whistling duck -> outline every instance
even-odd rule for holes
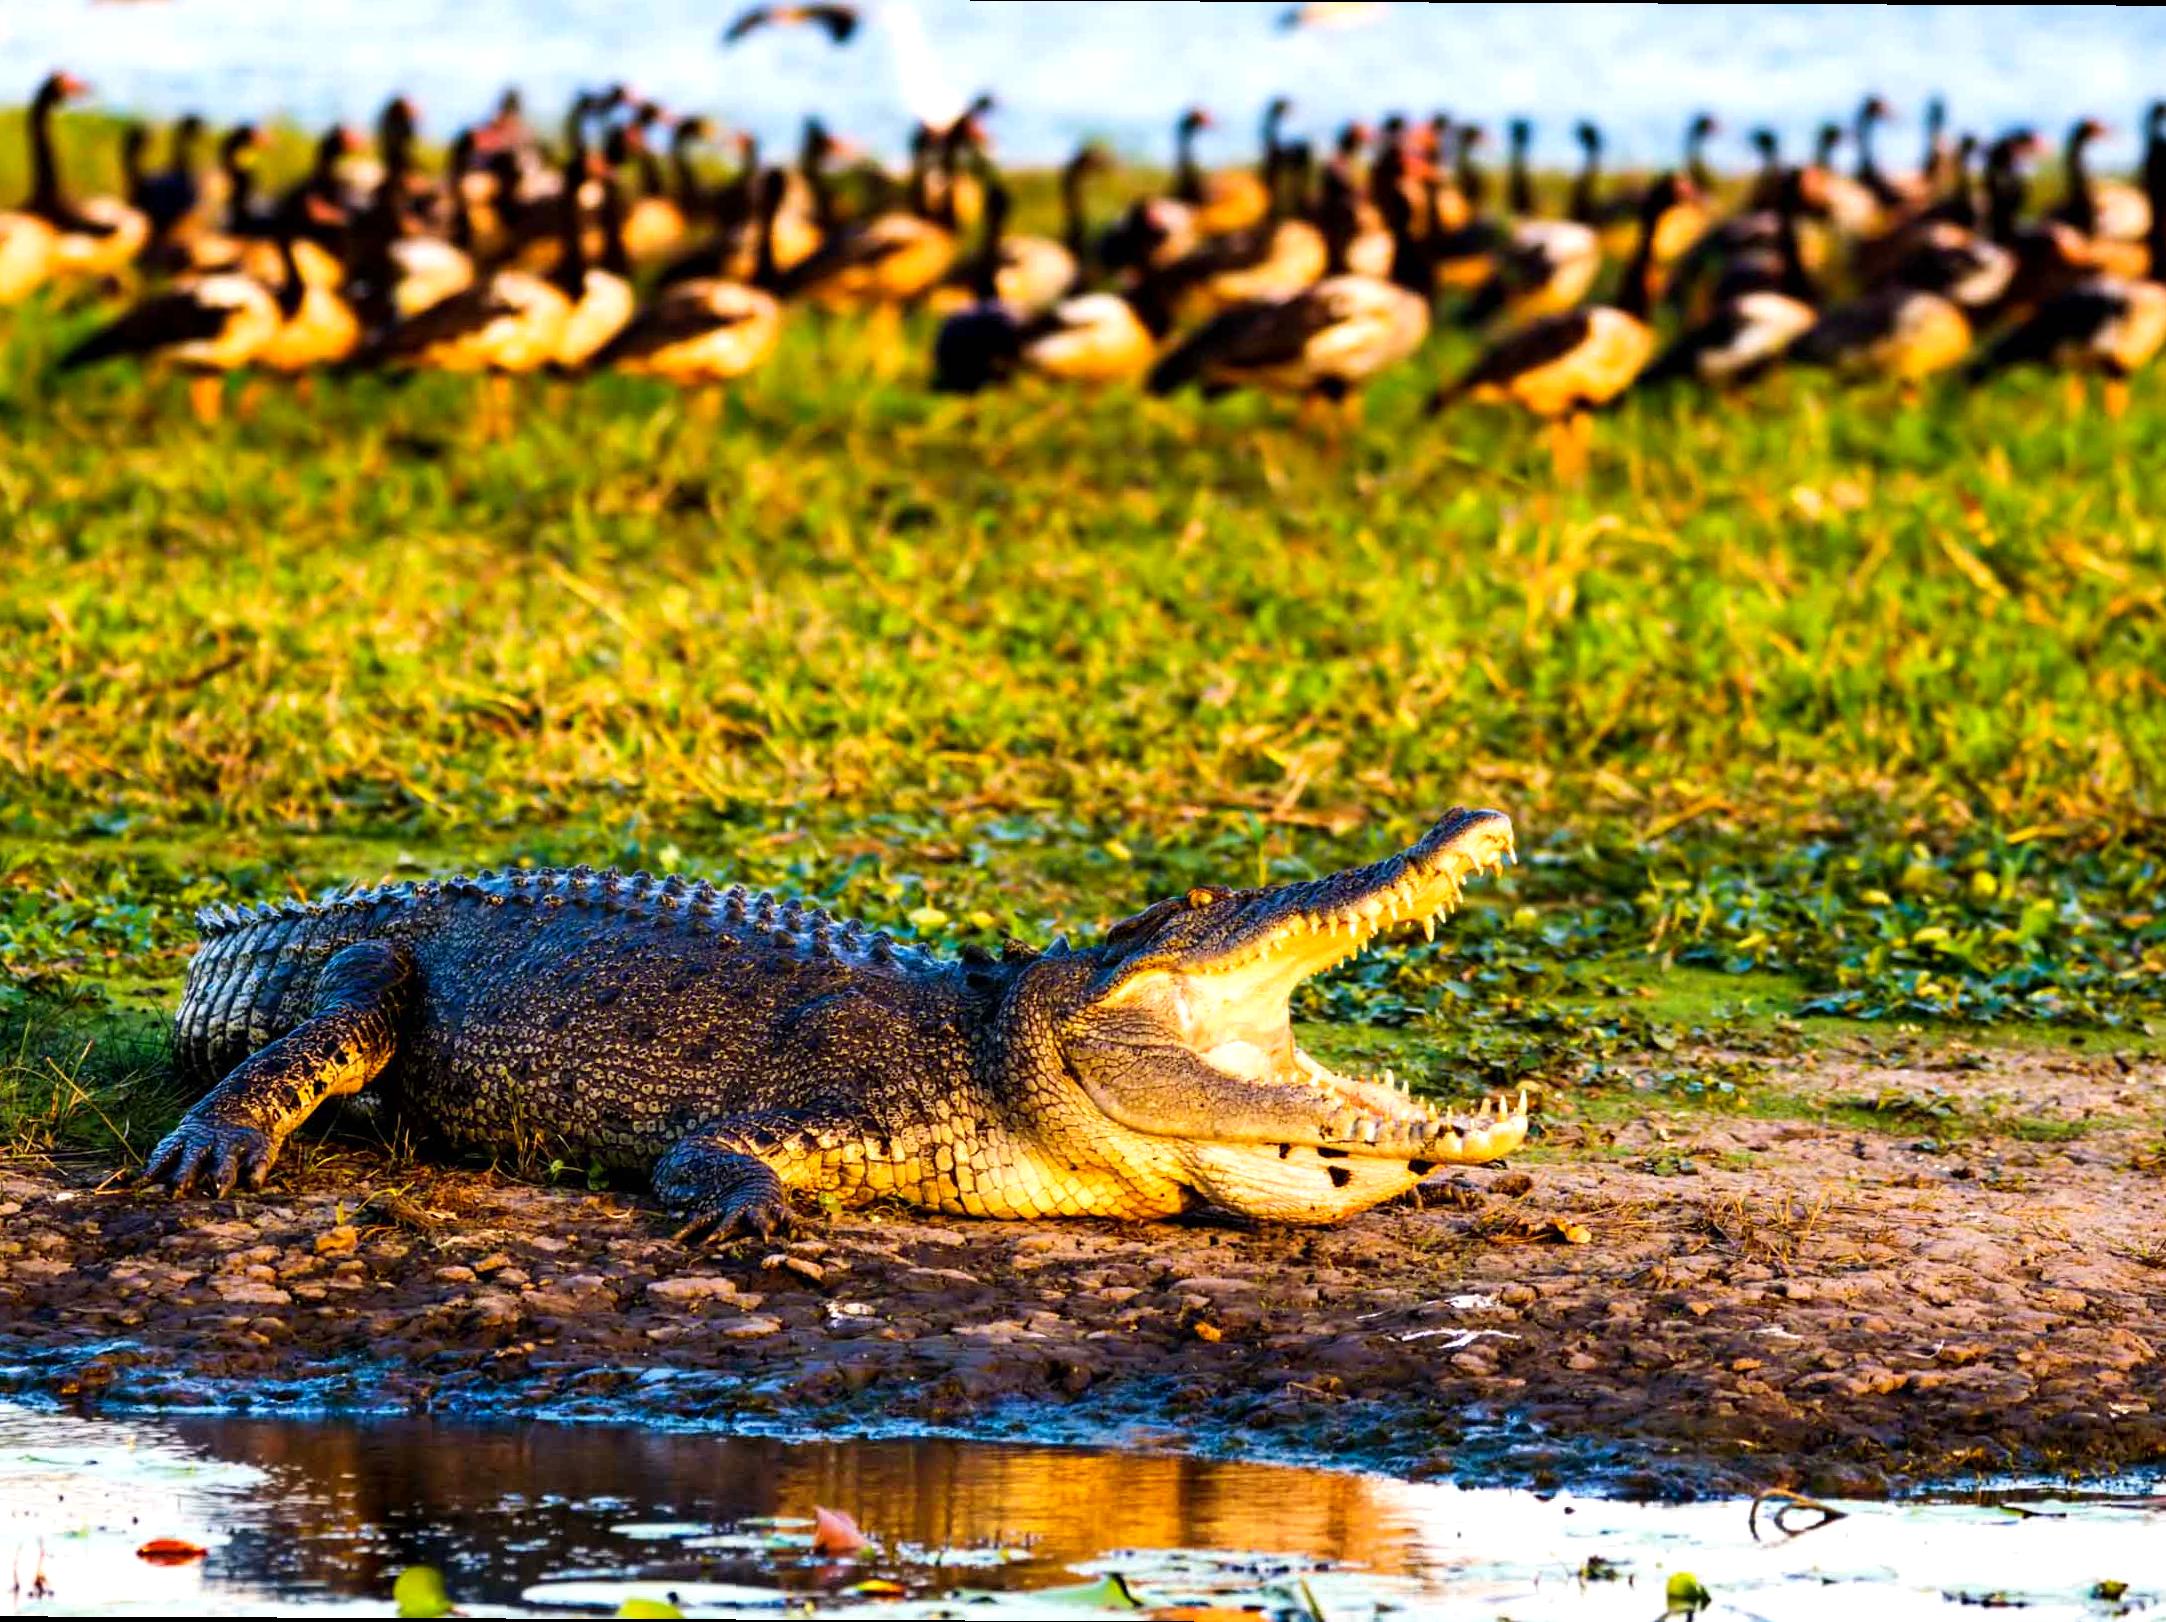
[[[1083,240],[1080,189],[1085,172],[1105,160],[1087,145],[1071,158],[1061,171],[1061,189],[1067,218],[1066,241],[1005,231],[1005,217],[995,220],[990,203],[999,181],[982,153],[976,161],[983,171],[981,217],[984,247],[968,266],[959,266],[928,300],[928,307],[946,315],[985,301],[980,286],[983,253],[992,252],[996,258],[993,298],[1017,315],[1034,315],[1051,307],[1074,289],[1080,276],[1079,259],[1069,243]]]
[[[639,177],[640,191],[624,211],[623,249],[636,266],[656,265],[680,252],[701,205],[696,189],[687,194],[680,184],[691,176],[687,148],[701,126],[690,119],[676,121],[671,134],[670,161],[677,185],[665,178],[662,160],[653,147],[651,131],[662,115],[657,103],[641,102],[630,120],[611,133],[609,157],[612,166],[629,161]]]
[[[359,357],[363,362],[403,370],[423,369],[485,375],[479,426],[484,438],[495,437],[511,428],[511,378],[560,363],[586,266],[584,218],[577,200],[587,160],[582,138],[576,152],[578,166],[567,173],[561,207],[555,210],[559,236],[558,266],[554,279],[518,269],[498,269],[378,334]],[[463,193],[454,192],[454,209],[464,215]]]
[[[2016,270],[1993,311],[1995,318],[2020,321],[2044,302],[2102,270],[2096,243],[2063,219],[2023,219],[2028,187],[2023,164],[2041,149],[2035,132],[2020,127],[1996,139],[1988,146],[1983,169],[1983,188],[1986,205],[1985,237],[2014,253]]]
[[[2092,143],[2108,132],[2105,125],[2088,117],[2077,122],[2068,133],[2065,149],[2066,195],[2054,215],[2091,241],[2090,256],[2105,272],[2139,278],[2149,270],[2148,238],[2151,224],[2151,207],[2143,191],[2122,181],[2098,180],[2089,173],[2088,151]]]
[[[1811,204],[1819,172],[1804,169],[1786,174],[1772,201],[1775,224],[1772,249],[1753,248],[1732,257],[1716,287],[1713,313],[1675,338],[1639,379],[1642,387],[1685,379],[1725,388],[1751,380],[1773,365],[1817,320],[1814,289],[1799,236],[1800,217]]]
[[[150,222],[150,249],[155,251],[201,228],[205,193],[197,167],[197,155],[205,129],[203,118],[189,113],[176,122],[170,136],[167,166],[159,171],[142,173],[129,190],[129,202]]]
[[[1323,170],[1315,222],[1327,248],[1326,276],[1352,273],[1380,279],[1388,277],[1397,247],[1383,213],[1370,199],[1352,170],[1352,159],[1359,146],[1349,149],[1347,132],[1342,132],[1338,150]],[[1381,155],[1377,164],[1388,171],[1404,163],[1403,154],[1393,151]],[[1397,190],[1396,184],[1387,178],[1384,189]],[[1411,207],[1402,191],[1398,204]]]
[[[625,234],[628,221],[617,175],[606,163],[595,174],[600,186],[599,213],[600,263],[588,265],[584,224],[565,231],[565,253],[556,273],[556,283],[572,302],[552,362],[558,369],[575,370],[585,366],[624,330],[634,315],[637,302],[631,281],[633,269]],[[584,147],[574,146],[566,176],[576,176],[590,167]]]
[[[1825,173],[1826,212],[1837,232],[1850,239],[1863,239],[1876,234],[1882,226],[1881,205],[1871,189],[1855,177],[1837,172],[1834,162],[1835,152],[1845,135],[1842,126],[1831,121],[1820,125],[1814,149],[1813,167]]]
[[[1140,379],[1150,367],[1173,324],[1161,272],[1152,267],[1150,232],[1173,227],[1157,221],[1160,214],[1186,216],[1182,205],[1161,199],[1139,205],[1131,223],[1138,250],[1124,291],[1087,293],[1067,298],[1034,317],[1021,317],[1000,305],[980,275],[981,302],[936,347],[935,386],[949,392],[974,392],[1023,370],[1072,384],[1095,385]]]
[[[1324,274],[1330,257],[1321,231],[1300,216],[1312,165],[1306,143],[1278,143],[1272,152],[1273,182],[1267,215],[1248,229],[1204,237],[1191,251],[1161,269],[1165,285],[1184,314],[1208,314],[1243,302],[1291,295],[1317,282]]]
[[[461,130],[452,144],[444,196],[450,217],[451,240],[426,232],[413,207],[418,183],[411,167],[416,132],[413,105],[402,96],[387,104],[378,124],[379,175],[357,210],[350,199],[352,226],[348,293],[370,330],[383,330],[395,322],[409,320],[472,286],[474,279],[472,200],[464,182],[476,148],[476,135],[470,128]]]
[[[341,123],[325,130],[315,145],[310,168],[303,177],[287,190],[279,205],[281,214],[299,222],[304,233],[324,240],[333,236],[346,217],[347,198],[341,170],[343,164],[362,149],[359,134]]]
[[[270,286],[278,280],[276,238],[278,227],[277,215],[258,206],[256,165],[268,142],[255,125],[244,123],[230,128],[219,144],[217,165],[225,197],[224,212],[216,225],[199,229],[175,244],[172,257],[183,271],[208,272],[245,271]],[[267,259],[260,253],[248,262],[251,248],[259,246],[270,255]]]
[[[63,372],[119,357],[170,362],[190,372],[190,401],[198,421],[208,426],[220,416],[224,375],[254,362],[275,339],[283,323],[299,308],[303,297],[301,274],[291,256],[292,232],[288,228],[278,238],[285,252],[284,279],[277,291],[241,271],[197,276],[140,302],[68,350],[58,362]]]
[[[683,280],[662,289],[594,359],[594,364],[634,374],[661,378],[681,386],[716,385],[743,377],[765,363],[775,350],[782,326],[782,307],[771,291],[779,275],[774,253],[774,225],[785,203],[788,179],[778,170],[761,177],[756,205],[757,258],[751,284],[717,277]]]
[[[282,319],[279,328],[255,358],[256,364],[272,372],[295,375],[345,362],[357,351],[364,333],[359,315],[342,291],[346,269],[340,260],[317,241],[301,234],[304,227],[328,228],[338,204],[326,198],[304,194],[289,202],[289,226],[276,240],[281,263],[280,300]]]
[[[1462,326],[1479,327],[1496,322],[1514,326],[1574,307],[1586,297],[1602,265],[1600,240],[1594,228],[1573,220],[1522,218],[1512,220],[1490,257],[1491,273],[1458,318]]]
[[[2085,374],[2104,376],[2104,407],[2109,417],[2119,419],[2128,404],[2127,379],[2153,359],[2166,339],[2166,287],[2155,281],[2098,276],[2043,301],[2027,319],[2007,332],[1973,363],[1968,374],[1975,383],[2017,366],[2048,366],[2070,374],[2072,400],[2080,397]]]
[[[1791,348],[1791,355],[1801,363],[1827,367],[1843,377],[1887,377],[1909,388],[1959,362],[1972,346],[1972,326],[1957,303],[1939,294],[1893,285],[1829,308]]]
[[[30,146],[32,189],[22,211],[43,218],[54,231],[47,274],[58,277],[113,277],[126,270],[149,238],[150,222],[142,212],[116,197],[68,198],[62,188],[51,128],[53,116],[67,102],[90,93],[88,83],[70,74],[58,71],[44,80],[33,100],[26,120]]]
[[[1212,395],[1243,387],[1298,394],[1305,402],[1343,402],[1350,412],[1358,409],[1359,392],[1376,374],[1414,354],[1428,333],[1431,275],[1426,245],[1415,240],[1405,199],[1390,199],[1390,221],[1399,250],[1390,281],[1355,275],[1334,276],[1286,296],[1256,299],[1221,311],[1157,362],[1146,381],[1152,394],[1165,394],[1195,383]]]
[[[963,137],[958,128],[944,137],[922,124],[913,138],[908,208],[885,210],[864,221],[836,228],[811,255],[783,274],[782,291],[828,311],[869,308],[893,318],[903,305],[931,291],[953,266],[957,250],[954,215],[931,201],[936,169],[952,160]],[[952,204],[952,190],[942,192]]]
[[[1197,106],[1184,114],[1177,127],[1174,199],[1195,208],[1197,231],[1206,236],[1245,231],[1258,225],[1269,212],[1278,165],[1279,132],[1292,103],[1284,96],[1272,98],[1264,111],[1261,130],[1261,154],[1258,171],[1203,172],[1194,155],[1195,136],[1216,123],[1208,111]]]
[[[731,46],[762,27],[808,24],[817,27],[836,46],[848,43],[860,22],[859,8],[846,4],[754,5],[734,19],[722,35],[722,44]]]
[[[1431,396],[1430,411],[1439,411],[1457,399],[1514,405],[1551,424],[1550,451],[1559,475],[1575,479],[1584,472],[1591,422],[1589,414],[1619,398],[1639,376],[1653,354],[1654,334],[1649,324],[1655,293],[1654,241],[1664,213],[1692,199],[1691,182],[1674,173],[1661,176],[1641,194],[1639,231],[1616,303],[1551,314],[1509,334],[1488,348],[1456,383]]]

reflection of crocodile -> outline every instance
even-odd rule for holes
[[[541,1149],[644,1170],[694,1238],[772,1231],[787,1221],[786,1188],[864,1199],[887,1195],[960,1215],[1160,1217],[1201,1202],[1238,1214],[1308,1223],[1341,1220],[1407,1189],[1436,1163],[1495,1160],[1524,1138],[1524,1100],[1453,1121],[1387,1083],[1337,1075],[1302,1052],[1290,1034],[1289,994],[1396,923],[1432,924],[1457,904],[1464,881],[1510,855],[1511,823],[1494,811],[1453,811],[1407,852],[1320,879],[1256,890],[1195,889],[1117,924],[1099,945],[940,960],[800,903],[679,880],[570,871],[496,873],[251,911],[212,909],[177,1019],[182,1065],[223,1078],[154,1152],[144,1180],[184,1193],[261,1186],[283,1141],[321,1101],[379,1081],[406,1115],[450,1143],[517,1153]]]

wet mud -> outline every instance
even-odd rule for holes
[[[895,1210],[813,1217],[792,1241],[697,1253],[671,1242],[664,1217],[637,1194],[558,1189],[331,1144],[297,1145],[264,1196],[181,1204],[99,1191],[95,1170],[0,1164],[0,1393],[78,1406],[553,1417],[804,1433],[948,1432],[1360,1465],[1416,1476],[1679,1497],[1772,1485],[1857,1496],[1982,1473],[2092,1474],[2166,1463],[2166,1069],[2156,1065],[1994,1054],[1988,1067],[1891,1069],[1843,1059],[1804,1061],[1783,1082],[1805,1104],[1964,1094],[1964,1132],[1938,1135],[1895,1111],[1882,1129],[1822,1114],[1770,1119],[1650,1106],[1606,1122],[1553,1113],[1542,1152],[1511,1168],[1432,1179],[1410,1200],[1338,1229],[943,1221]]]

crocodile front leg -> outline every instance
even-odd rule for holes
[[[673,1237],[691,1245],[750,1237],[766,1238],[788,1230],[792,1223],[786,1188],[792,1186],[823,1192],[843,1192],[841,1144],[846,1135],[863,1132],[862,1122],[851,1126],[838,1118],[798,1110],[770,1110],[721,1118],[688,1133],[659,1158],[651,1175],[652,1190],[671,1212],[686,1219]]]
[[[138,1180],[140,1186],[163,1187],[177,1196],[201,1192],[224,1198],[237,1185],[253,1190],[261,1188],[286,1138],[327,1098],[355,1093],[382,1071],[394,1055],[399,1027],[414,983],[413,965],[404,950],[389,943],[375,941],[352,944],[329,959],[319,979],[309,1018],[241,1063],[191,1110],[153,1152]]]

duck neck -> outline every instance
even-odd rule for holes
[[[671,147],[672,185],[675,202],[688,219],[705,211],[709,204],[692,160],[692,148],[696,135],[696,128],[688,124],[681,124],[672,132]]]
[[[1667,202],[1651,199],[1641,214],[1638,233],[1633,252],[1625,268],[1616,307],[1625,313],[1643,322],[1648,320],[1656,301],[1654,243],[1660,219],[1667,209]]]
[[[1084,178],[1087,164],[1080,154],[1066,165],[1061,174],[1060,189],[1063,218],[1063,242],[1081,273],[1089,255],[1089,237],[1084,198]]]
[[[1193,203],[1202,201],[1204,191],[1203,178],[1194,154],[1194,143],[1201,126],[1193,117],[1184,117],[1177,126],[1174,195],[1181,201]],[[1267,171],[1266,184],[1268,188],[1269,180]]]
[[[1874,128],[1877,121],[1877,114],[1869,103],[1859,111],[1855,124],[1854,136],[1857,152],[1855,163],[1855,178],[1869,185],[1877,183],[1880,177],[1872,146]]]
[[[1592,223],[1599,213],[1600,149],[1598,142],[1588,141],[1583,144],[1583,162],[1574,182],[1569,205],[1570,217],[1582,223]]]
[[[583,129],[575,125],[578,132],[569,149],[564,168],[559,216],[559,259],[555,281],[575,300],[582,294],[588,266],[585,241],[585,220],[581,197],[590,169]]]
[[[1989,154],[1985,169],[1988,233],[1995,241],[2005,244],[2013,242],[2019,229],[2026,189],[2013,148],[2005,142],[1998,142]]]
[[[58,84],[49,82],[34,99],[27,120],[31,176],[30,204],[34,211],[52,211],[62,207],[63,197],[51,127],[52,119],[62,98]]]
[[[1780,271],[1779,291],[1806,304],[1817,303],[1817,290],[1804,260],[1799,233],[1799,217],[1802,201],[1799,191],[1800,177],[1794,174],[1785,178],[1778,196],[1776,211],[1776,242]]]
[[[2096,228],[2096,200],[2088,171],[2087,150],[2095,132],[2087,125],[2079,125],[2069,136],[2065,153],[2065,168],[2067,199],[2066,214],[2070,224],[2087,235]]]
[[[1455,177],[1457,186],[1469,210],[1479,213],[1486,199],[1486,181],[1474,159],[1474,145],[1473,130],[1469,128],[1458,131],[1455,158]]]
[[[1703,121],[1696,120],[1688,130],[1685,158],[1685,170],[1694,185],[1704,192],[1711,192],[1714,186],[1714,178],[1705,158],[1705,144],[1710,130]]]
[[[295,239],[300,210],[296,207],[281,211],[276,230],[275,239],[281,265],[282,281],[274,296],[283,320],[291,321],[299,312],[307,291],[296,255]]]
[[[780,285],[781,276],[776,257],[775,232],[777,218],[786,192],[786,183],[780,170],[774,174],[754,179],[758,231],[753,286],[772,292]]]
[[[225,166],[228,183],[228,225],[235,231],[245,230],[249,224],[253,207],[256,179],[253,165],[242,146],[237,143],[228,148]]]

